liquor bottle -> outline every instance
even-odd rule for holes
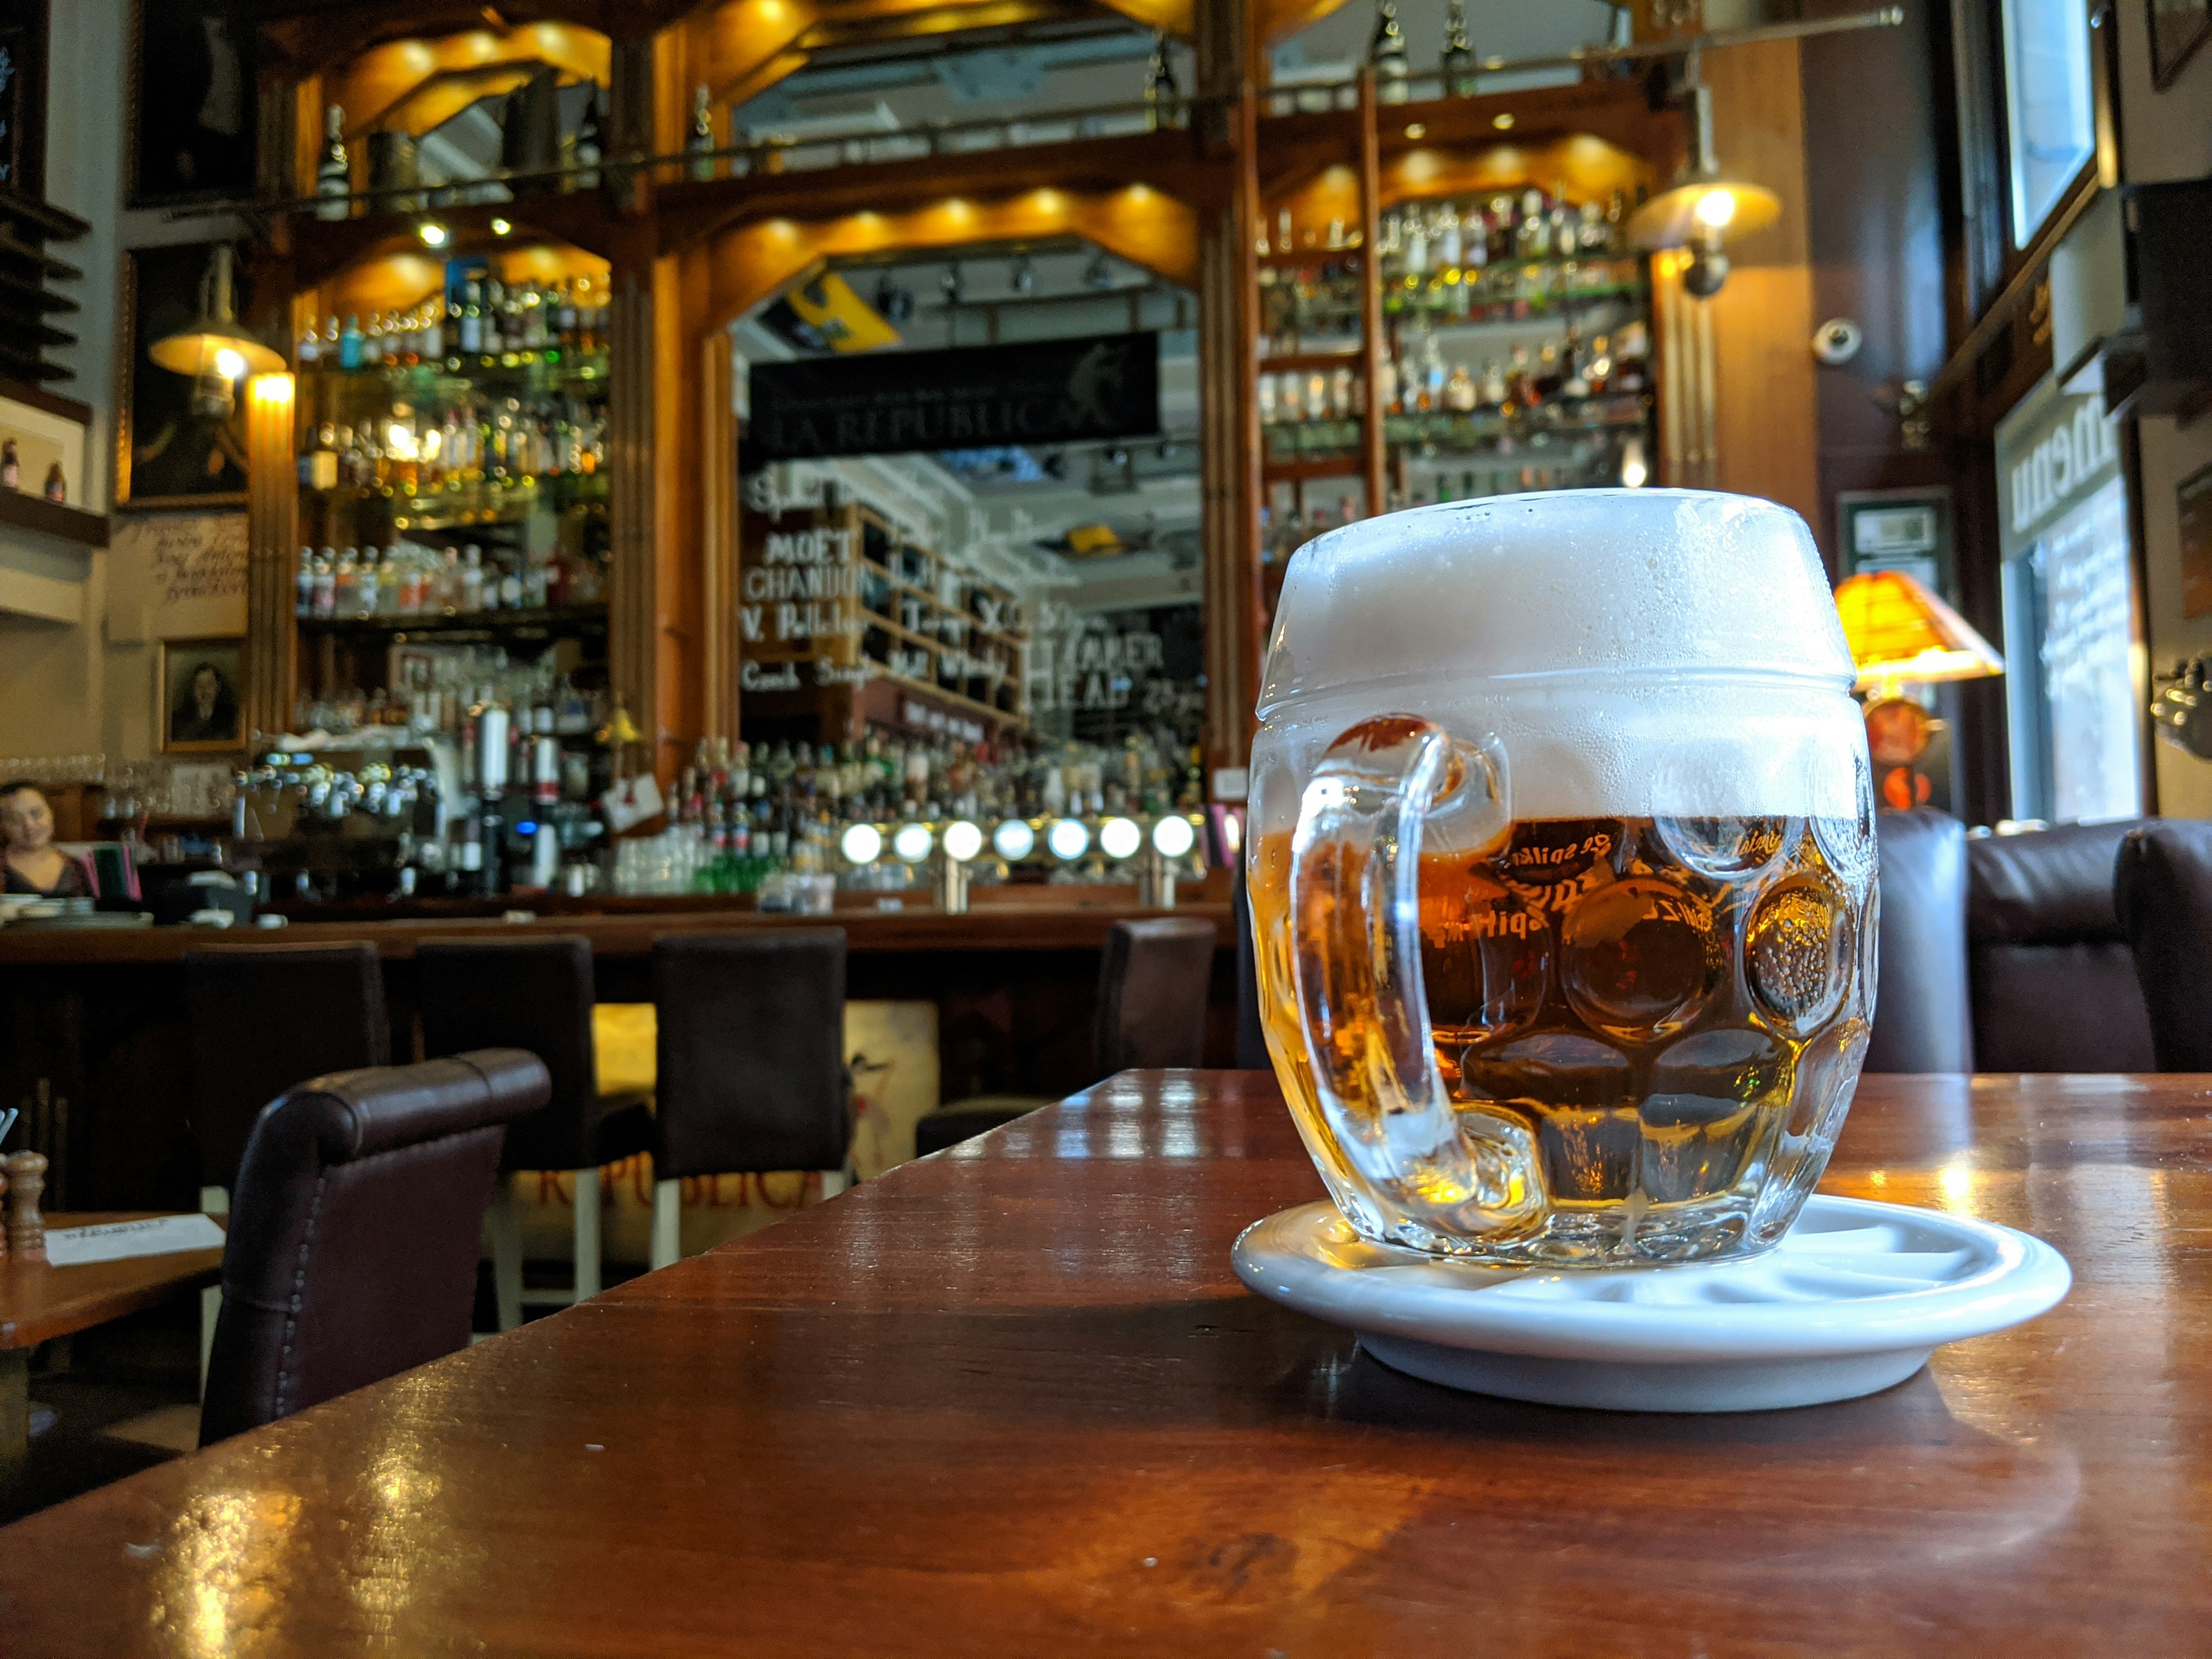
[[[311,318],[302,331],[295,349],[295,365],[302,372],[313,369],[318,364],[320,356],[320,342],[316,324]]]
[[[1406,276],[1425,285],[1431,270],[1431,246],[1426,218],[1419,206],[1407,209],[1405,220],[1405,252],[1403,269]]]
[[[362,365],[364,340],[358,316],[349,314],[339,338],[338,365],[342,371],[351,372],[359,370]]]
[[[568,280],[563,279],[556,288],[556,302],[555,309],[556,344],[564,352],[576,349],[578,310],[574,288]]]
[[[487,366],[507,349],[504,336],[504,294],[502,286],[495,276],[487,276],[482,283],[480,315],[480,357]]]
[[[1379,357],[1376,383],[1376,395],[1382,410],[1387,416],[1401,413],[1401,376],[1392,343],[1386,337]]]
[[[316,617],[327,618],[335,616],[337,609],[336,571],[338,557],[332,547],[325,545],[317,557],[314,568],[314,587],[312,612]]]
[[[373,313],[367,328],[363,331],[360,351],[361,366],[367,368],[380,368],[385,361],[386,346],[386,331],[383,313]]]
[[[1444,21],[1444,39],[1440,64],[1444,96],[1475,96],[1477,59],[1467,33],[1464,0],[1447,0]]]
[[[591,191],[599,187],[600,182],[599,166],[604,157],[604,135],[599,108],[599,87],[593,85],[582,114],[575,143],[574,156],[578,170],[573,179],[573,189]]]
[[[388,617],[400,614],[404,559],[402,548],[395,542],[387,548],[379,568],[379,583],[374,614]]]
[[[1453,366],[1444,389],[1444,402],[1450,410],[1458,412],[1470,412],[1475,408],[1478,393],[1478,386],[1464,362]]]
[[[1454,204],[1447,200],[1437,210],[1434,222],[1434,260],[1437,269],[1449,278],[1456,275],[1462,263],[1462,233],[1461,221]]]
[[[1442,356],[1440,347],[1433,333],[1425,333],[1422,351],[1422,407],[1424,410],[1437,410],[1445,407],[1445,394],[1449,374]]]
[[[691,129],[685,143],[686,152],[695,157],[690,166],[690,178],[701,180],[713,179],[716,175],[716,164],[708,155],[716,147],[710,90],[704,83],[696,86]]]
[[[480,282],[474,277],[467,281],[457,325],[458,351],[463,359],[479,356],[483,350],[483,292]]]
[[[1146,131],[1158,131],[1163,127],[1180,125],[1180,91],[1174,73],[1166,33],[1156,30],[1147,70],[1144,95]]]
[[[1485,408],[1501,409],[1510,395],[1506,379],[1496,359],[1491,359],[1486,362],[1479,392],[1479,405]]]
[[[334,573],[332,615],[350,617],[356,613],[357,607],[356,587],[357,549],[349,545],[338,557]]]
[[[1398,20],[1395,0],[1379,0],[1375,29],[1370,40],[1367,59],[1376,76],[1377,101],[1386,104],[1402,104],[1407,100],[1407,78],[1409,71],[1406,41]]]
[[[317,218],[326,221],[343,221],[350,216],[350,164],[343,134],[343,108],[334,104],[327,107],[325,121],[325,142],[316,174]]]
[[[302,546],[295,576],[295,617],[307,617],[313,614],[316,582],[314,556],[312,547]]]
[[[483,609],[484,574],[480,547],[471,543],[465,547],[459,583],[459,610],[465,614],[475,613]]]
[[[434,296],[424,307],[417,348],[420,363],[435,366],[445,356],[445,323],[447,313],[447,305],[442,297]]]

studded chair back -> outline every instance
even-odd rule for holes
[[[516,1050],[489,1050],[410,1066],[348,1071],[302,1081],[263,1112],[249,1139],[234,1194],[222,1273],[222,1297],[202,1411],[203,1446],[461,1349],[469,1340],[483,1217],[490,1198],[507,1124],[544,1107],[550,1080],[536,1056]]]
[[[380,963],[375,948],[363,942],[330,945],[261,945],[188,951],[184,957],[192,1052],[191,1123],[204,1187],[232,1188],[250,1134],[264,1109],[297,1084],[328,1073],[386,1064],[389,1040]]]

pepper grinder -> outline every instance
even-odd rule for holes
[[[44,1261],[46,1255],[45,1223],[38,1207],[48,1165],[48,1158],[34,1151],[14,1153],[4,1160],[6,1185],[6,1248],[18,1260]]]

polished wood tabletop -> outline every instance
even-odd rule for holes
[[[1269,1656],[2184,1654],[2212,1648],[2212,1078],[1870,1078],[1846,1127],[1827,1189],[1942,1207],[2031,1229],[2065,1250],[2077,1275],[2070,1297],[2040,1321],[1939,1351],[1925,1371],[1876,1397],[1790,1412],[1701,1418],[1570,1412],[1463,1395],[1399,1376],[1358,1352],[1352,1336],[1246,1294],[1230,1273],[1229,1246],[1246,1224],[1322,1191],[1265,1075],[1136,1073],[780,1224],[414,1373],[38,1515],[0,1533],[0,1643],[12,1655],[437,1653],[550,1656]]]
[[[0,1260],[0,1351],[27,1349],[52,1338],[74,1334],[143,1310],[178,1291],[216,1284],[219,1277],[223,1249],[218,1247],[64,1267],[11,1254]],[[151,1218],[159,1212],[48,1212],[45,1218],[48,1231]]]

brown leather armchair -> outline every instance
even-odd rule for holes
[[[200,1443],[204,1446],[460,1349],[469,1342],[482,1226],[507,1124],[545,1106],[550,1083],[542,1061],[523,1051],[493,1049],[409,1066],[331,1073],[297,1085],[266,1109],[254,1127],[238,1174],[222,1267],[222,1299],[203,1406]]]
[[[2136,822],[2061,826],[2039,832],[1976,839],[1968,847],[1968,921],[1976,1066],[1987,1072],[2145,1072],[2156,1066],[2148,1016],[2116,904],[2115,876],[2120,847]]]
[[[2153,820],[2133,829],[2123,841],[2117,869],[2118,906],[2149,1021],[2154,1055],[2160,1071],[2212,1072],[2212,823],[2191,820]]]

